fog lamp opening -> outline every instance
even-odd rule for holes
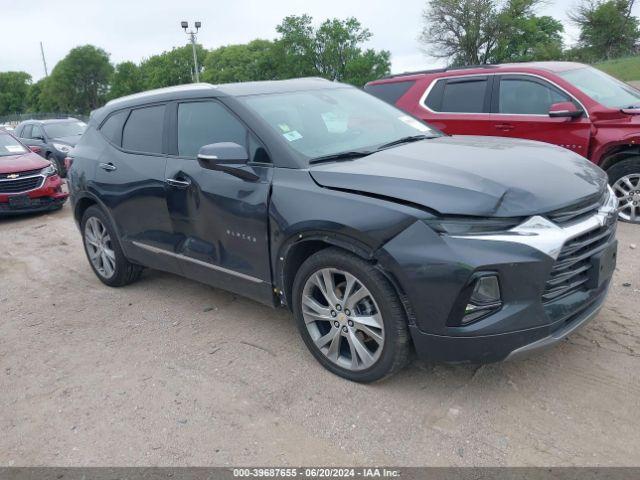
[[[465,314],[461,324],[468,324],[500,309],[502,305],[501,295],[499,283],[497,275],[486,275],[476,279],[474,287],[469,302],[465,308]]]

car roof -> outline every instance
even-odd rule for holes
[[[267,94],[333,88],[352,88],[351,86],[327,80],[322,78],[309,77],[303,78],[280,80],[230,83],[214,85],[207,83],[197,83],[174,86],[146,91],[118,98],[110,101],[103,107],[93,111],[91,117],[99,122],[114,110],[133,107],[140,105],[161,102],[194,98],[213,97],[230,97]]]
[[[587,65],[576,62],[550,61],[542,62],[529,62],[481,65],[475,65],[456,67],[448,67],[389,75],[369,83],[370,84],[384,83],[397,81],[414,80],[424,76],[458,72],[470,75],[480,73],[494,73],[502,71],[520,71],[543,70],[550,72],[559,72],[587,67]]]
[[[61,123],[72,122],[76,122],[81,121],[77,119],[72,117],[66,117],[68,118],[52,119],[46,119],[42,120],[32,119],[23,121],[18,125],[21,125],[29,123],[50,124]]]

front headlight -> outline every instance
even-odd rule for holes
[[[458,218],[444,217],[425,220],[428,225],[438,233],[452,235],[471,235],[501,233],[517,226],[522,222],[522,218],[472,218],[464,217]]]
[[[57,169],[55,165],[54,164],[50,164],[50,165],[41,170],[41,174],[42,174],[48,177],[53,176],[57,174]]]
[[[69,153],[73,147],[70,146],[65,144],[53,143],[54,148],[59,151],[63,153]]]

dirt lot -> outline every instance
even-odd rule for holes
[[[96,279],[86,260],[68,206],[59,213],[0,221],[0,465],[329,465],[640,465],[640,228],[624,224],[619,227],[620,250],[619,265],[608,302],[598,318],[559,347],[529,359],[479,367],[416,363],[387,382],[368,386],[349,383],[323,370],[305,349],[288,312],[272,310],[245,299],[170,275],[147,270],[140,282],[122,289],[108,289]]]

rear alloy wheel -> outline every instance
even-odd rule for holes
[[[105,227],[97,217],[90,217],[85,224],[84,238],[85,244],[89,258],[94,268],[103,278],[108,279],[112,278],[115,273],[115,253],[112,245],[111,238]]]
[[[402,306],[395,291],[384,276],[373,266],[346,252],[332,248],[316,253],[301,266],[294,283],[294,311],[303,339],[316,358],[330,371],[350,380],[362,382],[372,382],[393,373],[407,363],[409,346],[406,317]]]
[[[142,270],[140,266],[130,263],[124,255],[117,237],[108,217],[99,207],[94,205],[88,208],[82,217],[81,230],[86,254],[92,268],[100,280],[107,285],[114,287],[124,286],[138,279]]]

